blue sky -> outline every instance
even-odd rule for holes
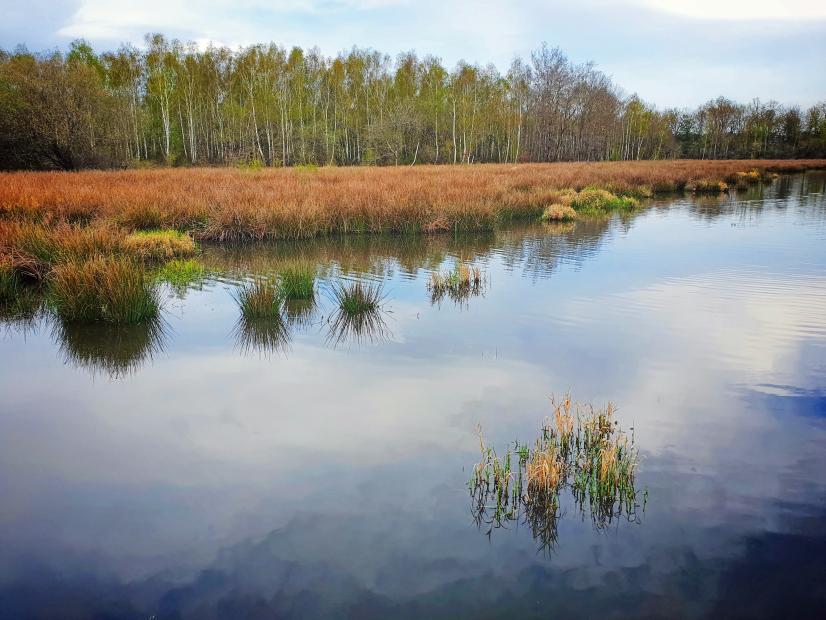
[[[544,41],[563,50],[576,62],[593,61],[629,93],[634,92],[660,107],[694,106],[721,94],[743,102],[756,97],[803,105],[826,99],[826,1],[798,0],[567,0],[488,1],[484,0],[165,0],[0,0],[0,46],[9,49],[21,43],[33,50],[64,48],[75,38],[86,38],[99,49],[112,49],[127,41],[141,46],[145,32],[158,32],[204,45],[211,41],[233,47],[271,40],[285,46],[319,47],[328,56],[356,45],[373,48],[393,55],[410,49],[439,56],[451,69],[459,59],[481,64],[492,63],[504,71],[516,55],[526,57]]]

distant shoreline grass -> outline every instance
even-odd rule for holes
[[[487,230],[514,219],[538,219],[552,204],[570,204],[570,192],[608,191],[621,201],[647,197],[657,193],[678,191],[715,192],[770,179],[772,174],[826,168],[826,160],[671,160],[661,161],[395,167],[320,168],[315,170],[274,169],[246,172],[224,168],[200,168],[114,171],[0,173],[0,220],[56,226],[71,224],[125,232],[122,250],[171,258],[192,253],[186,233],[198,240],[298,239],[331,234],[370,233],[425,233]],[[146,229],[170,231],[160,248],[150,244]]]

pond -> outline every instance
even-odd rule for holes
[[[250,246],[204,246],[200,257],[208,276],[190,287],[165,285],[162,323],[125,329],[63,325],[41,311],[25,318],[3,315],[0,334],[0,617],[145,618],[444,618],[581,616],[726,617],[817,616],[826,601],[826,175],[810,171],[732,196],[657,199],[635,213],[568,224],[512,227],[476,236],[356,237]],[[632,507],[604,518],[563,491],[549,540],[520,515],[498,522],[478,513],[469,481],[480,458],[480,437],[502,453],[513,440],[533,445],[552,406],[567,394],[596,408],[615,403],[614,420],[639,450]],[[318,266],[316,302],[286,307],[286,323],[275,333],[239,322],[238,285],[298,258]],[[343,325],[335,310],[335,285],[355,281],[381,286],[381,311],[367,322]],[[480,283],[457,294],[435,294],[430,274],[452,270],[457,263],[478,268]]]

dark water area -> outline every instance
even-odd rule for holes
[[[162,324],[124,329],[62,325],[41,312],[27,318],[0,317],[0,618],[267,618],[824,617],[826,591],[826,175],[809,172],[731,196],[658,200],[633,214],[567,225],[516,227],[472,237],[367,237],[241,247],[205,246],[201,258],[210,276],[187,290],[165,286]],[[523,522],[492,529],[475,521],[467,483],[479,455],[478,424],[489,442],[532,441],[551,409],[548,397],[569,392],[580,401],[617,404],[617,422],[632,431],[641,455],[636,485],[647,494],[632,519],[622,517],[603,527],[569,501],[563,505],[552,547],[543,547]],[[319,265],[317,304],[287,307],[288,328],[277,335],[243,328],[233,295],[240,281],[300,257]],[[384,312],[374,328],[335,329],[331,285],[340,279],[383,282]],[[486,285],[474,296],[433,300],[426,286],[432,270],[448,270],[458,259],[483,268]]]

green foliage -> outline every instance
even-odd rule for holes
[[[236,294],[236,301],[241,310],[242,316],[246,319],[269,319],[282,320],[281,311],[282,297],[278,284],[266,278],[258,278],[253,281],[240,286]]]
[[[156,287],[147,281],[143,268],[129,259],[117,257],[97,257],[84,262],[72,262],[59,265],[53,269],[49,282],[49,296],[51,303],[59,317],[68,321],[88,322],[99,321],[115,324],[134,324],[156,318],[159,313],[160,303]]]
[[[281,268],[279,273],[280,277],[280,287],[282,295],[285,299],[302,300],[312,299],[314,297],[315,267],[310,263],[297,262]]]
[[[639,202],[634,198],[630,196],[618,196],[606,190],[595,188],[586,188],[574,194],[570,200],[570,206],[577,211],[588,212],[595,212],[619,209],[629,209],[639,206]]]
[[[204,277],[206,272],[204,266],[195,259],[173,259],[165,264],[156,274],[156,281],[165,282],[177,289],[185,289],[199,283]]]
[[[367,283],[360,280],[348,283],[335,283],[332,288],[332,293],[340,311],[347,315],[352,316],[379,310],[384,297],[381,284],[377,283]]]
[[[188,234],[172,229],[159,229],[153,230],[138,231],[128,236],[124,243],[124,248],[144,260],[168,260],[173,258],[191,256],[196,252],[196,246],[194,241]]]

